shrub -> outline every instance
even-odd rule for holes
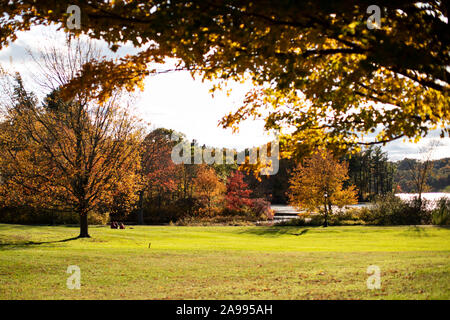
[[[274,216],[274,212],[271,208],[271,206],[270,202],[262,198],[255,198],[257,199],[252,199],[251,205],[251,209],[253,213],[256,217],[259,217],[265,220],[268,219],[268,220],[272,220]]]
[[[108,223],[109,219],[109,214],[108,212],[104,213],[90,212],[88,215],[88,224],[95,225],[105,225]]]
[[[230,209],[229,205],[222,210],[222,215],[227,216],[239,216],[242,218],[246,218],[252,221],[256,219],[268,220],[272,220],[274,215],[270,202],[262,198],[255,198],[250,201],[249,205],[244,205],[240,207],[240,210]]]
[[[201,204],[197,199],[193,198],[178,199],[178,200],[167,203],[168,202],[163,202],[158,206],[158,198],[148,198],[144,199],[143,210],[144,220],[146,224],[165,224],[171,221],[176,221],[190,215],[193,215],[198,212],[199,208],[201,208]],[[131,214],[127,217],[127,221],[132,222],[137,222],[137,210]]]
[[[212,216],[214,217],[209,216],[197,217],[190,216],[182,218],[176,221],[175,225],[182,226],[204,226],[219,225],[224,226],[222,225],[235,226],[243,226],[254,225],[255,221],[251,221],[247,218],[240,215],[235,216]]]
[[[359,217],[362,220],[367,224],[378,225],[406,225],[429,224],[431,221],[431,216],[430,211],[426,209],[427,203],[425,200],[419,201],[415,199],[409,202],[406,202],[397,197],[393,194],[385,194],[387,195],[377,196],[371,206],[361,209]]]
[[[450,225],[450,199],[446,198],[443,197],[437,201],[436,207],[432,212],[432,223],[435,225]]]
[[[307,225],[314,226],[322,226],[324,223],[324,216],[320,214],[310,215],[310,220],[307,221]]]
[[[362,220],[360,218],[361,209],[359,208],[349,208],[351,209],[341,210],[329,216],[329,224],[332,225],[336,226],[347,225],[362,225],[366,223]]]
[[[144,207],[144,220],[146,224],[163,224],[168,223],[171,221],[176,221],[181,218],[182,218],[184,214],[182,210],[178,207],[174,205],[166,205],[159,208],[149,207]]]

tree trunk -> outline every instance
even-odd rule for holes
[[[88,233],[88,217],[87,212],[84,212],[80,214],[80,233],[79,238],[90,238],[90,236]]]
[[[417,204],[417,210],[421,210],[422,208],[422,190],[420,190],[418,194],[417,202],[416,206]]]
[[[324,210],[325,208],[324,221],[323,227],[327,227],[328,225],[328,214],[327,203],[325,200]]]
[[[137,223],[140,225],[142,225],[144,224],[143,209],[143,191],[140,191],[139,194],[139,202],[138,219]]]

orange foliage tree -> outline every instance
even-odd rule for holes
[[[88,228],[88,214],[92,212],[101,212],[108,206],[113,210],[118,199],[123,199],[126,208],[135,203],[137,175],[139,168],[139,154],[138,149],[141,138],[139,122],[127,113],[120,105],[120,95],[116,92],[112,98],[103,103],[89,99],[80,91],[72,101],[64,101],[58,97],[58,89],[73,77],[84,61],[92,58],[93,48],[78,46],[70,47],[67,54],[59,53],[56,49],[43,52],[39,64],[44,73],[41,79],[46,82],[48,88],[53,88],[52,92],[41,105],[31,92],[25,90],[21,79],[18,75],[8,97],[10,101],[4,106],[4,120],[0,137],[0,171],[2,175],[0,194],[5,202],[24,204],[41,208],[45,206],[59,210],[75,211],[80,217],[80,237],[89,237]]]
[[[290,182],[290,187],[288,193],[290,204],[300,209],[306,209],[313,212],[320,212],[324,217],[324,227],[328,226],[328,215],[332,213],[332,204],[341,207],[347,205],[357,203],[357,193],[354,186],[350,186],[344,189],[343,184],[348,178],[348,164],[342,161],[342,163],[335,159],[331,152],[327,151],[313,153],[311,157],[305,158],[304,163],[300,163],[293,173]]]
[[[141,156],[143,184],[140,193],[140,209],[138,213],[138,224],[144,224],[143,213],[143,198],[145,193],[151,196],[155,194],[158,200],[158,207],[161,207],[161,199],[164,194],[170,193],[175,191],[179,183],[182,167],[174,163],[171,158],[172,147],[177,143],[171,140],[173,130],[158,128],[149,133],[145,138],[141,146]]]
[[[210,167],[203,163],[199,168],[197,172],[197,176],[193,182],[194,186],[195,194],[204,204],[206,207],[206,211],[209,216],[211,216],[217,208],[214,206],[216,201],[220,199],[220,197],[226,189],[224,184],[217,175],[214,169]]]

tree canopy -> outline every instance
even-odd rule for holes
[[[131,0],[99,1],[8,0],[0,2],[0,10],[6,13],[0,20],[0,49],[16,38],[18,31],[30,29],[31,25],[58,23],[65,29],[68,16],[66,12],[69,5],[78,5],[81,10],[81,29],[66,29],[73,34],[85,34],[92,38],[105,40],[113,51],[129,41],[140,51],[117,60],[99,59],[85,65],[82,73],[69,84],[66,95],[81,87],[88,88],[99,98],[104,100],[119,87],[131,90],[142,86],[145,77],[158,71],[149,67],[149,63],[161,63],[166,58],[178,58],[177,70],[188,70],[204,79],[215,80],[218,88],[229,80],[252,79],[256,88],[248,93],[245,103],[237,112],[227,115],[222,121],[223,126],[236,128],[242,120],[252,116],[265,118],[267,129],[292,127],[294,141],[308,142],[314,145],[336,143],[345,147],[356,144],[389,141],[403,137],[417,139],[427,134],[429,130],[441,127],[442,137],[449,134],[450,111],[449,84],[449,56],[448,1],[378,1],[377,5],[381,8],[380,23],[377,29],[369,29],[367,25],[369,1],[331,1],[327,0],[299,1],[286,0],[274,1],[263,0],[254,2],[235,0],[190,1],[174,0],[135,1]],[[377,133],[376,141],[363,141],[361,134]]]
[[[347,163],[336,160],[331,152],[316,152],[310,157],[304,159],[304,164],[300,163],[292,174],[288,194],[290,204],[300,209],[305,209],[311,212],[319,211],[325,217],[324,226],[328,224],[327,218],[329,214],[332,214],[332,204],[341,207],[348,205],[357,203],[357,191],[353,185],[344,188],[344,182],[349,180]]]
[[[60,87],[70,80],[80,62],[92,58],[95,48],[89,44],[80,47],[78,42],[69,46],[68,51],[63,54],[53,47],[42,51],[40,57],[36,62],[42,73],[34,73],[35,81],[47,88],[54,88],[41,103],[32,92],[27,91],[19,74],[12,79],[6,73],[1,77],[5,102],[0,105],[3,118],[1,123],[0,144],[0,169],[1,175],[0,196],[6,204],[17,205],[25,204],[37,208],[49,208],[59,211],[74,211],[80,216],[80,237],[88,237],[88,216],[92,211],[107,212],[130,211],[133,205],[138,182],[139,160],[139,144],[141,140],[141,125],[128,111],[129,102],[122,98],[121,92],[115,92],[110,99],[101,104],[86,97],[83,92],[78,92],[72,101],[64,101],[59,95]]]

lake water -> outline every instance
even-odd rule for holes
[[[422,193],[422,199],[428,200],[431,201],[436,201],[444,197],[450,199],[450,193]],[[418,194],[408,193],[399,193],[395,195],[399,197],[403,200],[412,200],[413,198],[418,196]]]

